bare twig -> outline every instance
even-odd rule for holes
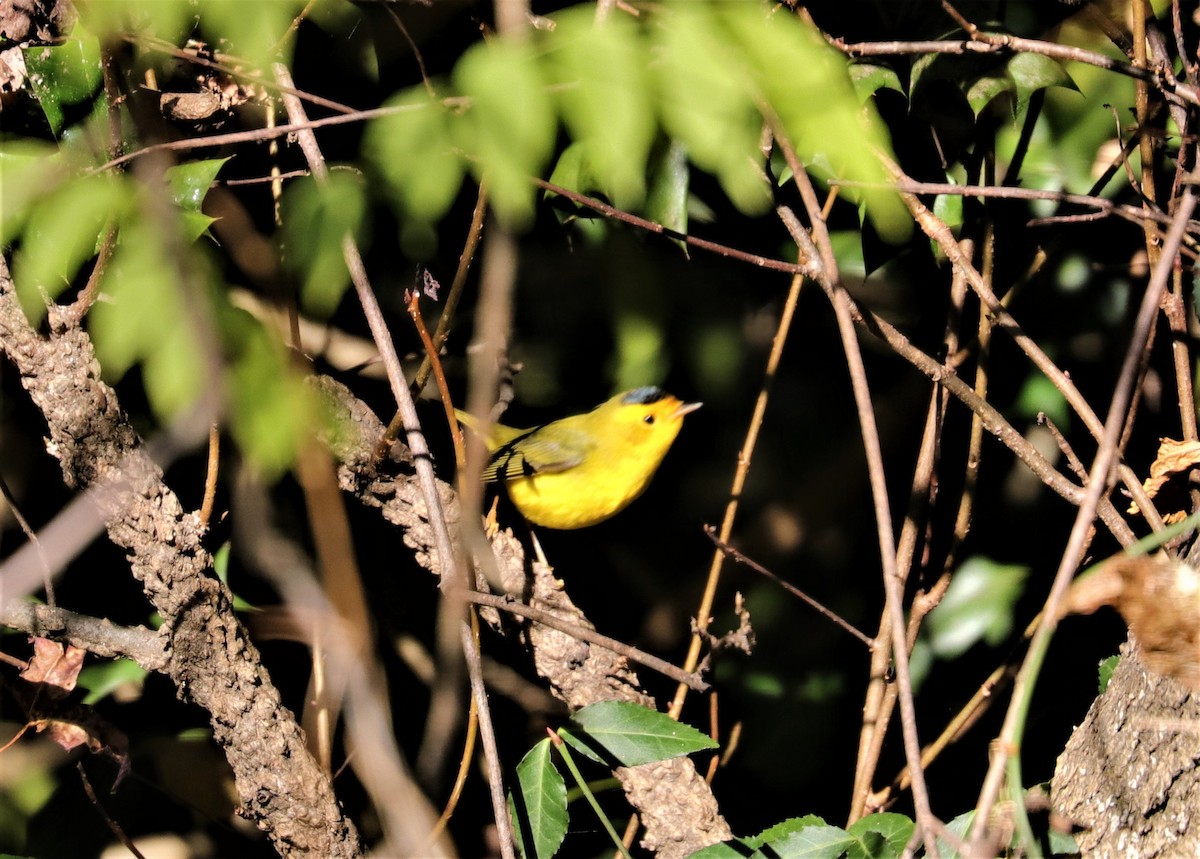
[[[1140,307],[1106,418],[1099,448],[1089,474],[1088,483],[1051,589],[1043,609],[1043,619],[1036,632],[1015,683],[1013,695],[978,802],[971,840],[973,849],[981,849],[987,838],[990,811],[998,793],[1011,756],[1019,751],[1029,699],[1050,639],[1057,625],[1060,604],[1082,556],[1082,548],[1101,498],[1108,490],[1118,442],[1142,353],[1173,267],[1187,223],[1198,203],[1193,185],[1184,190],[1175,214],[1175,222],[1164,243],[1161,257],[1152,274]]]

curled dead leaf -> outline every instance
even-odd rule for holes
[[[1167,438],[1161,438],[1157,455],[1150,467],[1149,477],[1143,482],[1143,487],[1150,498],[1155,498],[1171,484],[1175,482],[1171,479],[1178,475],[1184,475],[1193,468],[1200,466],[1200,441],[1179,441]],[[1177,502],[1173,500],[1165,506],[1161,503],[1157,505],[1164,520],[1169,524],[1180,521],[1189,514],[1181,508],[1186,501]],[[1128,512],[1136,515],[1140,510],[1136,503],[1131,503]]]
[[[1193,689],[1200,691],[1200,571],[1185,561],[1161,553],[1154,556],[1131,557],[1116,555],[1093,573],[1078,580],[1067,595],[1067,612],[1089,613],[1104,605],[1115,605],[1141,646],[1143,661],[1153,672],[1177,678]]]

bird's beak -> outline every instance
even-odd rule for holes
[[[672,415],[673,418],[682,418],[687,414],[697,410],[703,405],[700,401],[693,403],[685,403],[676,408]]]

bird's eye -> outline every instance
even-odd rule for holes
[[[647,424],[654,424],[655,418],[653,414],[648,414],[643,417],[643,422]]]

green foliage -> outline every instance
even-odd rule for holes
[[[400,111],[371,123],[364,151],[384,179],[398,209],[427,223],[440,217],[453,198],[464,167],[489,183],[497,215],[518,228],[530,223],[535,198],[530,178],[540,174],[551,156],[560,119],[574,142],[559,157],[551,181],[574,190],[604,193],[620,207],[635,209],[647,204],[647,176],[656,179],[651,211],[674,229],[686,229],[686,159],[717,176],[730,199],[745,212],[762,212],[772,200],[758,163],[763,115],[776,116],[802,156],[826,175],[879,183],[885,176],[873,150],[887,151],[889,142],[872,112],[861,107],[842,58],[795,16],[783,14],[766,19],[754,4],[675,3],[664,9],[662,25],[647,26],[622,17],[594,27],[591,8],[572,9],[560,15],[553,30],[522,41],[499,39],[472,47],[457,64],[452,75],[454,105],[462,104],[462,115],[453,115],[434,105],[423,88],[404,91],[390,103]],[[895,240],[911,227],[908,216],[892,191],[846,191],[864,206],[879,232]],[[671,140],[665,148],[652,146],[661,129]]]
[[[343,171],[334,171],[323,184],[310,177],[290,183],[281,204],[284,265],[300,285],[302,307],[308,314],[323,318],[333,313],[351,279],[345,264],[344,240],[347,235],[361,243],[365,231],[366,207],[363,185],[360,177]]]
[[[169,196],[173,204],[179,209],[185,238],[193,242],[206,232],[215,219],[204,214],[201,209],[204,198],[215,180],[221,168],[229,158],[187,162],[168,168],[165,172]]]
[[[1024,583],[1029,573],[1028,568],[1018,565],[1004,565],[982,557],[974,557],[965,561],[955,573],[950,586],[937,607],[929,615],[921,632],[935,655],[944,659],[956,658],[981,640],[993,646],[1000,644],[1012,630],[1014,607],[1023,590]]]
[[[130,659],[122,658],[86,666],[80,670],[76,685],[89,691],[82,702],[85,706],[92,706],[110,695],[120,687],[133,684],[140,688],[149,672]]]
[[[781,822],[754,836],[711,846],[691,854],[690,859],[743,859],[748,856],[754,859],[893,859],[902,855],[915,827],[909,818],[895,813],[881,813],[862,818],[845,830],[828,824],[816,815],[810,815]]]
[[[455,66],[454,81],[459,92],[470,100],[470,107],[454,127],[459,145],[470,156],[469,165],[480,180],[486,175],[497,216],[515,227],[524,227],[532,221],[534,197],[529,177],[540,174],[552,152],[556,129],[555,117],[544,74],[530,43],[498,40],[473,46]]]
[[[519,848],[524,856],[546,859],[556,853],[566,835],[568,822],[567,795],[564,779],[551,761],[551,740],[545,739],[535,745],[518,764],[516,771],[520,790],[521,804],[519,814],[513,795],[509,796],[510,811]]]
[[[678,723],[665,714],[630,702],[608,701],[588,706],[576,712],[571,719],[576,731],[558,730],[559,741],[542,740],[527,753],[517,768],[519,797],[509,793],[508,802],[522,855],[546,859],[557,852],[566,834],[568,825],[567,795],[564,779],[551,760],[551,746],[556,747],[579,787],[617,844],[621,842],[593,797],[562,740],[594,761],[607,765],[636,766],[716,747],[713,741],[692,727]]]
[[[44,316],[46,299],[53,300],[67,288],[84,262],[94,256],[100,236],[106,227],[125,210],[130,200],[131,187],[119,179],[110,176],[92,175],[62,183],[28,207],[20,251],[14,258],[13,275],[24,312],[34,325]]]
[[[101,83],[100,49],[98,40],[81,28],[76,28],[71,38],[57,46],[28,48],[23,52],[31,87],[53,133],[58,136],[64,125],[64,109],[89,99],[95,94]]]
[[[1120,654],[1115,654],[1100,662],[1098,666],[1098,680],[1097,687],[1098,694],[1104,694],[1120,661]]]
[[[564,736],[573,747],[597,761],[614,760],[622,766],[635,766],[717,747],[716,743],[705,734],[662,713],[633,703],[618,701],[606,701],[583,708],[570,718],[579,732]]]

